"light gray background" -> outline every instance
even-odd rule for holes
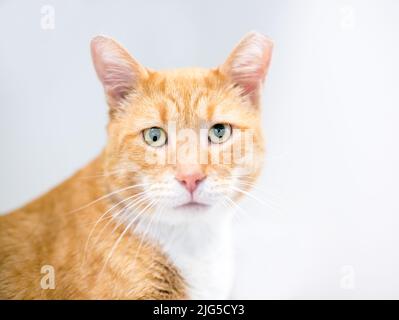
[[[276,44],[272,65],[265,90],[264,109],[264,125],[268,140],[268,152],[265,171],[257,195],[274,203],[268,208],[248,200],[240,205],[248,213],[236,221],[237,277],[233,296],[237,298],[399,298],[398,195],[399,79],[399,1],[374,1],[310,1],[176,1],[10,1],[0,1],[0,211],[4,212],[21,205],[54,186],[95,157],[105,143],[106,107],[101,86],[95,76],[89,53],[89,39],[96,34],[108,34],[122,42],[139,61],[152,68],[168,68],[188,66],[215,66],[222,62],[238,40],[249,30],[256,29],[272,37]],[[42,30],[41,7],[50,4],[55,8],[55,30]]]

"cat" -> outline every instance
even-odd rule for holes
[[[105,36],[97,36],[91,42],[92,59],[98,77],[103,86],[109,110],[108,141],[100,155],[70,178],[39,198],[19,209],[0,217],[0,299],[228,299],[232,287],[233,276],[231,224],[237,207],[236,202],[250,190],[261,172],[265,152],[261,120],[261,91],[271,60],[273,41],[258,32],[249,32],[237,45],[224,63],[213,69],[192,68],[160,71],[155,71],[141,65],[117,42]],[[240,152],[236,162],[227,156],[221,161],[219,157],[232,154],[232,150]],[[243,136],[250,136],[250,143],[243,143]]]

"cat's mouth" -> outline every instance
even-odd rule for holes
[[[195,210],[208,209],[210,206],[206,204],[194,201],[191,201],[181,205],[180,205],[174,208],[179,209],[190,209]]]

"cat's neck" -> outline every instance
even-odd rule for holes
[[[232,285],[233,272],[232,237],[231,233],[232,223],[232,214],[227,212],[221,215],[219,210],[215,210],[213,219],[209,220],[197,220],[192,223],[186,223],[177,225],[173,225],[162,223],[148,225],[149,221],[144,221],[136,231],[150,241],[155,242],[160,245],[162,250],[180,272],[187,284],[190,299],[225,299],[229,297]]]

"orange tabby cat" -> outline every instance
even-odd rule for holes
[[[260,115],[260,92],[270,61],[273,43],[261,34],[253,32],[244,37],[223,65],[214,69],[187,69],[168,71],[154,71],[142,66],[112,39],[100,36],[93,39],[91,45],[93,61],[98,76],[104,87],[110,112],[108,131],[108,142],[103,152],[92,162],[66,181],[38,199],[11,213],[0,217],[0,299],[197,299],[228,298],[233,276],[230,229],[236,201],[248,191],[259,174],[264,154]]]

